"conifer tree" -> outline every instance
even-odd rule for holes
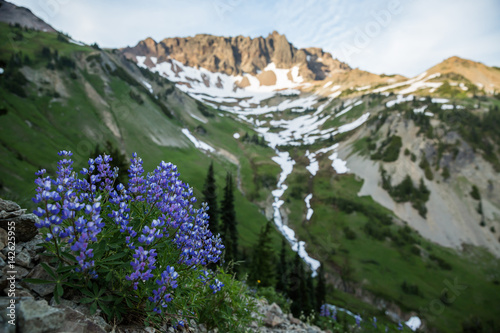
[[[287,293],[288,285],[288,276],[289,272],[288,263],[286,256],[286,251],[287,243],[285,239],[283,237],[282,241],[282,245],[280,253],[280,259],[279,263],[277,267],[277,281],[276,288],[277,290],[282,292]]]
[[[231,173],[227,173],[226,180],[226,185],[224,189],[224,197],[221,206],[221,227],[220,231],[223,243],[225,247],[225,261],[237,260],[238,237],[236,226],[236,217],[234,205],[234,199],[232,177]]]
[[[216,189],[216,184],[214,176],[213,161],[209,167],[203,190],[202,192],[204,197],[203,201],[207,203],[209,208],[208,212],[209,218],[209,228],[211,232],[215,235],[219,232],[218,209]]]
[[[306,315],[309,315],[316,307],[316,302],[314,285],[312,276],[310,272],[306,272],[306,290],[304,294],[305,301],[304,302],[304,308],[303,310]]]
[[[275,256],[274,251],[271,245],[272,240],[271,235],[272,228],[271,221],[268,221],[265,226],[261,229],[256,247],[255,248],[249,276],[248,280],[250,284],[256,284],[258,280],[261,286],[265,287],[274,286],[275,284],[274,258]]]
[[[305,274],[302,261],[300,257],[297,252],[295,257],[290,275],[290,282],[288,290],[288,295],[292,301],[291,308],[290,308],[293,315],[298,318],[303,310],[304,310],[305,302],[304,296],[306,291]]]
[[[326,287],[325,278],[324,266],[322,262],[318,273],[318,279],[316,289],[315,291],[316,295],[316,311],[320,312],[320,308],[325,302]]]

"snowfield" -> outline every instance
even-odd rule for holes
[[[302,93],[299,89],[308,86],[300,75],[298,66],[287,69],[278,69],[274,63],[270,63],[263,71],[276,80],[269,85],[263,85],[256,76],[245,74],[238,76],[231,76],[220,73],[213,73],[203,68],[192,68],[172,59],[160,63],[152,56],[148,65],[154,64],[149,70],[156,72],[174,82],[178,88],[196,99],[224,112],[234,114],[239,121],[249,124],[263,137],[266,142],[277,154],[271,159],[280,166],[282,170],[276,188],[271,192],[274,199],[272,204],[274,221],[277,228],[289,242],[292,248],[309,266],[314,277],[320,265],[319,261],[308,255],[305,242],[298,239],[293,229],[284,224],[280,209],[284,203],[282,197],[287,189],[286,180],[293,170],[295,163],[288,152],[279,150],[279,146],[297,146],[310,145],[338,134],[354,130],[366,122],[370,115],[366,113],[353,121],[338,127],[324,128],[326,122],[334,117],[340,117],[364,102],[362,100],[354,99],[347,101],[343,110],[335,115],[325,113],[325,109],[343,92],[338,84],[332,87],[332,82],[328,82],[321,88],[330,90],[330,95],[320,101],[320,96],[310,93]],[[339,158],[337,151],[338,143],[315,151],[305,151],[310,163],[306,168],[313,178],[319,170],[318,156],[328,154],[333,170],[340,175],[349,172],[345,161]],[[205,152],[216,152],[213,147],[195,137],[186,128],[181,131],[197,148]],[[310,220],[314,213],[311,202],[313,196],[311,192],[304,200],[306,207],[306,220]],[[287,111],[297,115],[276,120],[262,120],[262,116],[274,118],[273,113],[281,113]],[[146,68],[146,57],[136,56],[138,66]],[[274,105],[265,101],[274,97],[284,99]],[[206,124],[206,120],[193,114],[189,116]],[[147,81],[141,82],[152,92],[152,87]],[[240,133],[233,133],[233,139],[240,139]],[[358,89],[367,91],[370,87],[366,86]],[[397,102],[406,98],[398,97]]]

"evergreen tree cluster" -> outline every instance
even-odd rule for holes
[[[296,252],[293,259],[288,258],[289,247],[287,242],[283,237],[279,256],[277,256],[273,247],[273,221],[269,220],[261,229],[256,243],[250,256],[250,261],[247,268],[248,274],[247,280],[249,284],[268,291],[270,287],[274,294],[279,294],[278,298],[285,298],[291,301],[291,311],[294,316],[309,315],[314,311],[319,312],[319,308],[325,301],[326,288],[323,265],[319,269],[317,278],[313,279],[311,272]],[[214,167],[212,162],[208,169],[203,191],[203,201],[208,204],[209,228],[213,234],[220,233],[225,249],[224,259],[228,263],[245,258],[245,253],[238,253],[238,240],[236,216],[234,203],[233,180],[231,173],[226,173],[226,184],[223,190],[224,195],[220,203],[217,194],[217,186],[214,174]]]
[[[262,146],[267,146],[265,141],[263,137],[259,137],[256,133],[250,136],[247,131],[241,138],[241,141],[245,143],[250,143]]]
[[[238,260],[238,239],[236,215],[234,204],[233,181],[231,173],[227,173],[226,178],[226,185],[224,189],[224,196],[222,200],[220,210],[218,209],[217,192],[217,188],[214,173],[213,163],[211,163],[209,167],[203,190],[203,201],[207,203],[209,208],[208,212],[209,218],[209,228],[213,234],[220,233],[222,241],[225,247],[225,261],[229,262]]]

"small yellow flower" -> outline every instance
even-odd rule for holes
[[[259,280],[257,280],[257,283],[261,283],[261,281]]]

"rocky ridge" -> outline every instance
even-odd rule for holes
[[[50,32],[57,32],[54,28],[36,16],[28,9],[24,7],[19,7],[6,1],[0,0],[0,22],[5,22],[11,24],[19,24],[24,27],[41,31]]]
[[[232,37],[225,37],[200,34],[193,37],[175,38],[166,38],[159,42],[149,38],[139,42],[136,46],[120,49],[127,58],[133,59],[137,56],[157,57],[158,63],[166,61],[170,58],[174,59],[187,66],[197,68],[202,67],[212,72],[220,72],[229,75],[240,75],[244,73],[249,73],[255,75],[263,71],[269,63],[274,63],[277,68],[290,68],[294,66],[299,66],[301,76],[308,80],[322,80],[333,74],[347,72],[351,70],[348,65],[334,58],[328,53],[319,48],[309,48],[297,49],[287,40],[286,36],[274,31],[266,37],[253,38],[240,36]],[[152,68],[153,62],[149,61],[145,63]]]
[[[40,264],[45,261],[45,257],[40,255],[45,249],[40,245],[44,241],[34,225],[38,218],[32,214],[25,214],[25,210],[12,201],[0,199],[0,331],[7,333],[23,332],[38,333],[46,332],[101,333],[113,332],[120,333],[160,332],[154,328],[137,325],[122,326],[124,325],[113,326],[105,322],[99,311],[91,316],[89,306],[79,303],[78,296],[68,296],[57,305],[53,296],[54,284],[33,284],[23,281],[24,278],[45,279],[52,279]],[[254,320],[248,330],[252,332],[272,332],[281,333],[290,332],[319,333],[324,332],[317,327],[307,324],[289,314],[285,314],[277,304],[268,304],[267,299],[257,300],[257,312],[253,313]],[[13,267],[6,263],[9,250],[7,246],[7,226],[9,221],[15,221],[16,235],[15,262]],[[191,321],[187,328],[180,330],[176,330],[172,327],[165,327],[163,332],[217,333],[218,329],[208,330],[201,324]],[[11,319],[9,307],[12,299],[15,299],[15,317],[16,327],[8,323]],[[7,296],[13,292],[9,277],[11,271],[17,272],[13,298]]]

